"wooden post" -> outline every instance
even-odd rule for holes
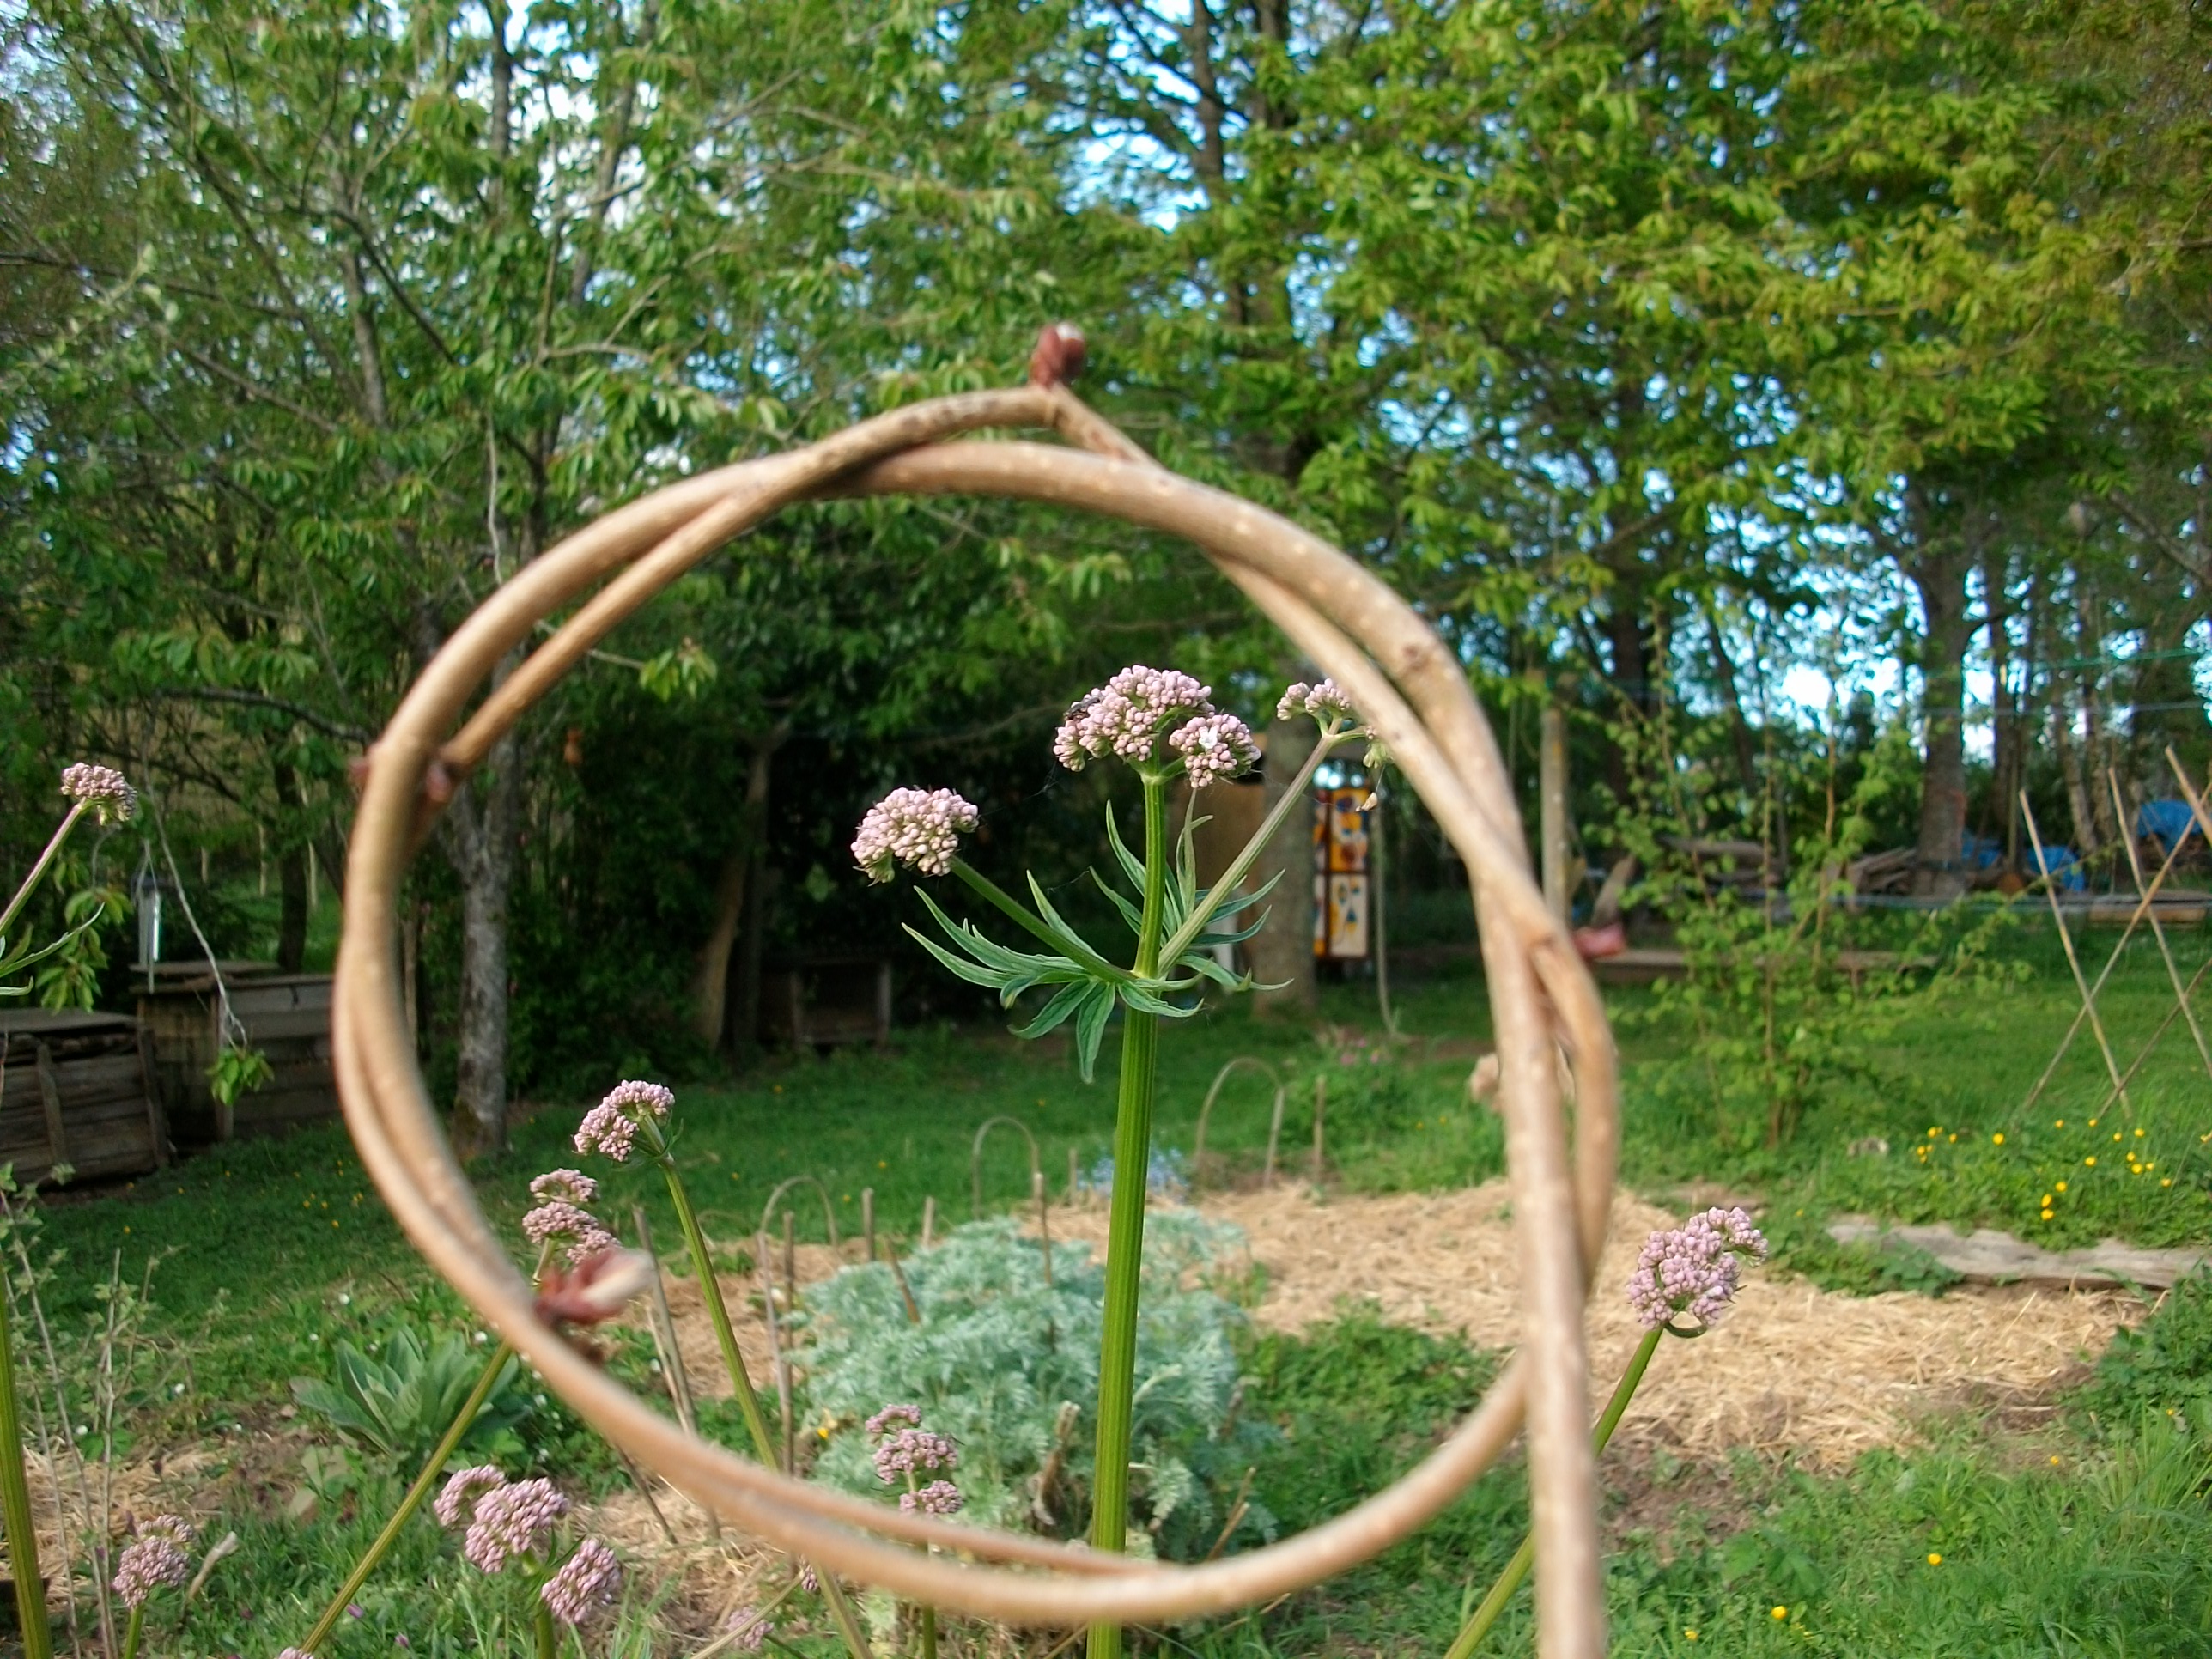
[[[927,1249],[933,1246],[936,1209],[934,1195],[926,1195],[921,1243],[921,1249]]]
[[[1564,925],[1570,919],[1573,890],[1569,874],[1568,768],[1565,713],[1554,703],[1542,710],[1540,744],[1540,816],[1542,884],[1547,904]]]
[[[1068,1179],[1066,1195],[1067,1202],[1072,1206],[1076,1202],[1079,1189],[1079,1168],[1078,1149],[1072,1143],[1067,1150],[1068,1155]]]
[[[33,1041],[34,1069],[44,1115],[51,1168],[70,1164],[70,1152],[62,1114],[58,1085],[48,1045],[44,1041]]]
[[[1041,1170],[1032,1170],[1032,1194],[1036,1206],[1039,1222],[1044,1284],[1048,1289],[1053,1286],[1052,1245],[1049,1231],[1048,1211],[1045,1183]]]
[[[1326,1085],[1326,1075],[1317,1075],[1315,1080],[1315,1091],[1311,1158],[1311,1180],[1316,1187],[1322,1180],[1324,1166],[1324,1126]]]
[[[782,1264],[787,1309],[795,1308],[797,1304],[795,1266],[795,1223],[793,1212],[787,1206],[783,1215]]]
[[[872,1262],[877,1260],[877,1249],[875,1234],[873,1192],[872,1188],[864,1188],[861,1196],[861,1214],[866,1261]]]

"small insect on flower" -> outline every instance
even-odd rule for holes
[[[137,801],[135,791],[120,772],[106,767],[87,763],[76,763],[65,769],[61,775],[60,793],[93,811],[101,823],[109,823],[111,812],[115,822],[126,822],[134,815]]]

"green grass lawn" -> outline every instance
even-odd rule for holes
[[[1684,1491],[1678,1514],[1621,1535],[1611,1588],[1623,1653],[2207,1653],[2203,1467],[2197,1437],[2126,1423],[2046,1434],[2032,1464],[2012,1437],[1961,1420],[1952,1441],[1912,1457],[1871,1459],[1836,1480],[1748,1463]],[[2086,1030],[2032,1114],[2018,1109],[2079,1004],[2052,940],[2027,934],[2007,946],[2033,971],[2026,984],[1960,994],[1915,1014],[1869,1056],[1879,1080],[1819,1111],[1786,1147],[1726,1143],[1668,1067],[1680,1046],[1640,992],[1613,994],[1626,1059],[1624,1180],[1659,1195],[1692,1182],[1767,1197],[1776,1213],[1863,1209],[1899,1218],[1994,1224],[2058,1245],[2112,1234],[2159,1245],[2212,1238],[2209,1089],[2188,1030],[2177,1022],[2129,1092],[2092,1126],[2105,1069]],[[44,1300],[64,1333],[90,1328],[107,1274],[157,1259],[152,1334],[189,1352],[189,1383],[137,1401],[125,1445],[212,1438],[272,1421],[293,1376],[326,1374],[335,1340],[377,1340],[401,1322],[468,1328],[466,1310],[421,1267],[335,1128],[204,1154],[125,1189],[47,1206],[40,1248],[62,1253]],[[1110,1066],[1087,1085],[1060,1045],[1024,1045],[986,1028],[902,1032],[891,1052],[778,1058],[732,1082],[678,1084],[679,1150],[711,1233],[746,1243],[770,1189],[794,1175],[819,1179],[848,1234],[872,1188],[880,1227],[912,1237],[930,1196],[944,1226],[967,1218],[971,1139],[987,1118],[1018,1116],[1033,1131],[1053,1189],[1107,1150],[1113,1106]],[[1206,1085],[1228,1058],[1257,1055],[1288,1080],[1283,1164],[1303,1172],[1310,1145],[1313,1078],[1326,1075],[1331,1179],[1350,1190],[1441,1189],[1503,1173],[1498,1120],[1463,1097],[1469,1055],[1342,1066],[1335,1042],[1231,1009],[1170,1030],[1164,1043],[1158,1144],[1189,1152]],[[1357,1322],[1253,1350],[1255,1401],[1286,1428],[1268,1502],[1294,1524],[1328,1513],[1419,1455],[1496,1358]],[[1349,1579],[1269,1613],[1163,1636],[1164,1649],[1227,1653],[1433,1651],[1511,1547],[1522,1498],[1510,1471],[1487,1482],[1429,1532]],[[512,1229],[533,1173],[566,1162],[581,1101],[545,1104],[516,1128],[512,1150],[474,1171],[488,1210]],[[1401,1025],[1414,1037],[1482,1041],[1489,1021],[1477,977],[1442,974],[1401,990]],[[2139,950],[2100,998],[2122,1065],[2172,1005],[2162,965]],[[310,1600],[355,1522],[240,1571],[242,1602]],[[1272,1091],[1248,1074],[1224,1090],[1207,1138],[1234,1174],[1258,1169]],[[999,1131],[982,1158],[987,1209],[1026,1193],[1028,1155],[1018,1134]],[[605,1460],[552,1410],[532,1441],[584,1480],[613,1478]],[[642,1203],[664,1242],[675,1235],[656,1177],[623,1170],[611,1182],[612,1219]],[[1852,1268],[1808,1227],[1788,1235],[1779,1264],[1851,1285]],[[1370,986],[1328,990],[1324,1019],[1370,1037],[1381,1030]],[[375,1616],[401,1629],[430,1581],[417,1577]],[[207,1626],[205,1652],[256,1651],[244,1626]],[[260,1492],[248,1520],[282,1534],[281,1492]],[[795,1206],[802,1237],[822,1236],[821,1205],[808,1188]],[[2195,932],[2176,941],[2186,974],[2208,948]],[[1495,1650],[1526,1650],[1526,1623],[1508,1622]]]

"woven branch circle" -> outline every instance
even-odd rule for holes
[[[1534,884],[1507,774],[1458,660],[1402,600],[1337,550],[1272,513],[1162,469],[1048,375],[1036,385],[943,398],[865,421],[816,445],[688,478],[606,515],[524,568],[478,608],[424,668],[362,765],[335,992],[334,1053],[345,1115],[370,1175],[417,1249],[599,1433],[705,1507],[816,1566],[918,1601],[1022,1626],[1158,1623],[1249,1606],[1322,1581],[1375,1555],[1427,1522],[1500,1456],[1526,1419],[1534,1503],[1540,1652],[1548,1659],[1597,1659],[1605,1644],[1582,1306],[1610,1204],[1618,1133],[1613,1048],[1592,981]],[[1524,1312],[1518,1352],[1483,1401],[1423,1463],[1392,1486],[1299,1536],[1195,1567],[1145,1561],[901,1511],[802,1482],[687,1433],[592,1364],[532,1315],[532,1291],[483,1217],[431,1105],[401,1010],[393,915],[404,869],[443,805],[525,710],[624,617],[714,550],[793,501],[877,494],[988,495],[1079,509],[1189,539],[1352,696],[1468,866],[1497,1037]],[[468,712],[498,664],[596,585],[572,616]],[[1026,428],[1054,429],[1067,444],[954,441],[969,431]],[[1569,1137],[1554,1061],[1563,1051],[1573,1073],[1576,1129]]]

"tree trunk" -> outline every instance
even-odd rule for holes
[[[1286,817],[1255,868],[1260,880],[1279,869],[1285,873],[1267,901],[1265,923],[1247,945],[1255,978],[1262,985],[1281,987],[1254,992],[1254,1010],[1262,1013],[1280,1010],[1303,1014],[1315,1011],[1318,1000],[1312,941],[1314,929],[1312,815],[1293,809]],[[1272,721],[1266,732],[1263,769],[1268,811],[1272,811],[1293,782],[1309,752],[1314,735],[1310,721]]]
[[[1744,713],[1735,666],[1728,652],[1719,617],[1710,605],[1702,608],[1709,635],[1717,681],[1728,714],[1741,787],[1747,801],[1756,802],[1760,795],[1753,737]]]
[[[454,801],[449,815],[448,852],[463,886],[461,989],[456,1097],[453,1126],[454,1141],[465,1156],[505,1147],[510,1000],[507,926],[520,802],[520,744],[512,732],[492,748],[485,767]]]
[[[744,806],[733,842],[726,857],[718,879],[710,933],[696,957],[691,988],[693,1030],[712,1049],[750,1040],[754,1028],[743,1023],[743,1009],[735,1008],[729,976],[732,951],[750,913],[749,900],[757,890],[774,755],[787,734],[788,722],[780,722],[771,732],[751,741]],[[758,991],[755,988],[752,1010],[757,1024]],[[757,958],[757,938],[750,947]]]
[[[1961,855],[1965,806],[1964,661],[1972,631],[1966,591],[1967,560],[1960,550],[1923,547],[1907,564],[1906,573],[1920,595],[1926,626],[1920,654],[1924,758],[1913,891],[1921,896],[1946,900],[1960,896],[1966,888]]]
[[[272,776],[276,793],[289,822],[279,833],[277,851],[280,896],[276,959],[280,972],[295,975],[301,970],[309,917],[307,849],[298,820],[303,802],[295,769],[288,762],[272,762]]]
[[[2012,654],[2009,633],[2010,607],[2008,589],[2008,562],[2002,553],[1985,550],[1981,564],[1989,650],[1992,672],[1992,776],[1990,827],[2001,834],[2015,809],[2009,805],[2017,791],[2020,743],[2016,704],[2010,682]]]

